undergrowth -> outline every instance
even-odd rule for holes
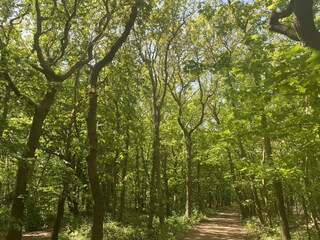
[[[106,219],[104,226],[104,233],[105,239],[112,240],[177,240],[182,238],[182,237],[189,228],[197,224],[205,216],[195,212],[191,218],[187,218],[183,216],[174,215],[166,219],[163,225],[160,225],[158,220],[156,218],[155,220],[153,229],[149,229],[146,224],[147,222],[147,215],[131,216],[127,222],[123,223],[116,222],[109,219]],[[90,238],[90,233],[91,223],[87,220],[76,223],[77,222],[71,222],[67,225],[66,225],[65,229],[61,234],[59,239],[64,240],[86,240]]]
[[[249,239],[252,240],[281,240],[281,237],[280,228],[278,225],[273,227],[266,225],[262,225],[257,218],[252,218],[248,220],[247,220],[245,224],[249,234]],[[308,239],[308,235],[306,230],[306,226],[297,219],[293,218],[295,219],[291,219],[290,226],[290,231],[292,239],[293,240],[304,240]],[[312,240],[318,240],[315,229],[311,227],[310,232],[310,236]]]

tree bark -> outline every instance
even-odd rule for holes
[[[200,161],[197,161],[197,189],[198,205],[198,210],[201,212],[203,212],[204,208],[203,202],[204,203],[202,195],[201,180],[201,165]]]
[[[155,212],[155,205],[157,200],[159,206],[158,211],[159,218],[161,225],[164,221],[163,208],[162,185],[161,176],[161,167],[160,144],[160,126],[161,120],[160,111],[161,107],[157,106],[155,98],[154,102],[153,117],[154,124],[153,122],[153,133],[152,156],[152,169],[150,183],[150,201],[149,220],[148,224],[151,228],[153,225],[153,220]]]
[[[119,221],[122,222],[124,217],[125,208],[125,204],[126,186],[126,182],[127,168],[129,157],[130,138],[129,128],[127,125],[126,134],[126,140],[125,155],[123,160],[122,169],[122,175],[121,179],[122,185],[121,189],[120,202],[119,217]]]
[[[316,49],[316,50],[320,50],[320,34],[316,26],[314,21],[313,6],[314,0],[291,0],[287,8],[283,11],[279,13],[275,12],[270,15],[269,22],[269,30],[282,34],[296,41],[301,41],[305,46]],[[294,14],[294,28],[290,26],[285,25],[279,22],[280,19],[286,18],[293,14]]]
[[[169,185],[168,181],[167,166],[167,153],[165,153],[163,159],[163,167],[162,165],[163,172],[164,188],[165,198],[165,202],[164,200],[166,207],[166,217],[169,217],[171,214],[170,198]]]
[[[91,74],[89,88],[89,104],[87,116],[87,126],[89,145],[89,149],[88,154],[86,158],[88,176],[92,194],[93,200],[93,219],[91,237],[92,240],[103,240],[103,230],[104,210],[105,212],[104,203],[104,198],[102,189],[98,173],[97,160],[98,143],[97,134],[97,104],[98,94],[97,83],[100,70],[94,68]]]
[[[9,110],[9,105],[8,105],[10,98],[10,88],[7,84],[5,91],[5,95],[2,102],[3,102],[3,108],[2,115],[0,121],[0,137],[2,137],[7,123],[7,117]]]
[[[74,92],[74,103],[73,110],[72,110],[69,122],[67,126],[67,132],[65,138],[64,136],[65,146],[65,154],[64,158],[67,164],[67,167],[71,167],[74,171],[75,169],[75,164],[72,160],[71,146],[73,141],[72,134],[73,124],[76,124],[76,101],[78,93],[78,82],[79,80],[78,75],[75,81]],[[61,226],[62,220],[64,215],[65,203],[69,190],[69,184],[70,186],[68,175],[67,173],[64,173],[63,180],[63,187],[62,191],[58,200],[57,208],[56,217],[53,227],[51,238],[51,240],[58,240],[58,238]]]
[[[235,189],[235,191],[238,199],[238,203],[240,208],[241,216],[244,219],[250,217],[250,212],[249,207],[244,205],[243,202],[245,199],[242,189],[238,186],[236,184]],[[238,182],[237,181],[237,177],[235,173],[235,168],[234,163],[232,157],[230,148],[226,148],[229,165],[230,171],[231,176],[234,183]]]
[[[22,158],[18,162],[18,168],[16,178],[15,188],[11,210],[11,221],[9,222],[9,226],[6,238],[6,240],[22,240],[22,230],[24,219],[25,201],[27,197],[27,185],[29,172],[32,170],[33,163],[31,162],[35,156],[35,152],[38,147],[40,138],[42,133],[42,129],[44,121],[49,112],[50,109],[54,102],[55,95],[57,90],[55,89],[48,89],[42,100],[40,104],[35,111],[33,118],[32,123],[30,130],[26,147],[22,154]]]
[[[276,204],[278,210],[278,214],[280,219],[280,225],[282,237],[283,240],[291,240],[291,236],[290,231],[289,224],[286,211],[285,204],[284,196],[283,192],[283,188],[281,180],[277,177],[273,180],[273,185],[275,190]],[[272,150],[271,141],[265,132],[264,139],[264,146],[265,158],[268,162],[272,163],[273,159],[272,158]],[[262,115],[262,121],[261,119],[262,126],[265,130],[266,132],[267,124],[267,119],[265,114]]]
[[[191,134],[190,134],[185,131],[184,139],[185,149],[186,169],[186,210],[185,214],[187,218],[191,217],[192,213],[192,145]]]
[[[64,213],[65,203],[67,191],[67,183],[65,183],[61,194],[58,200],[56,216],[52,231],[51,240],[58,240],[59,232],[61,228],[61,224],[63,217]]]
[[[103,240],[103,224],[105,208],[104,203],[104,197],[98,173],[97,160],[98,143],[97,128],[97,120],[98,90],[97,85],[99,76],[102,69],[111,62],[114,60],[115,55],[124,43],[129,35],[138,14],[139,1],[137,1],[135,5],[131,9],[130,16],[121,35],[111,47],[110,51],[106,53],[104,57],[94,65],[90,75],[89,84],[89,98],[87,118],[87,129],[88,133],[89,147],[88,154],[86,158],[89,181],[91,188],[92,195],[94,203],[93,208],[93,220],[91,236],[92,240]]]

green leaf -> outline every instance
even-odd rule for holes
[[[296,54],[300,49],[300,43],[298,43],[288,51],[285,55],[286,58],[290,58],[295,55],[296,55]]]
[[[320,51],[313,51],[312,55],[305,61],[308,63],[309,63],[311,64],[307,67],[309,68],[313,68],[319,65],[320,65]]]

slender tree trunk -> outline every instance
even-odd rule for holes
[[[121,179],[122,185],[121,189],[120,202],[119,217],[119,221],[122,223],[125,210],[125,203],[126,187],[126,183],[127,167],[129,155],[130,137],[129,128],[127,125],[126,136],[126,140],[125,155],[123,160],[122,171],[122,175]]]
[[[135,210],[139,213],[141,213],[143,208],[142,204],[141,203],[141,199],[142,195],[141,188],[140,169],[140,163],[139,148],[137,142],[136,144],[136,153],[135,170]]]
[[[154,219],[156,201],[158,201],[159,208],[158,211],[159,218],[161,225],[164,221],[162,192],[161,171],[160,146],[160,120],[161,122],[160,113],[160,109],[154,103],[154,117],[153,115],[154,123],[152,151],[152,169],[150,183],[150,201],[149,220],[148,224],[151,228],[153,225],[153,217]]]
[[[201,173],[201,166],[200,161],[197,161],[197,188],[198,204],[198,210],[201,212],[203,212],[204,209],[203,202],[201,186],[201,179],[200,181]]]
[[[192,213],[192,145],[191,136],[190,134],[185,132],[184,141],[185,145],[186,171],[186,210],[185,214],[187,218],[191,217]]]
[[[106,176],[103,182],[102,183],[102,188],[104,196],[105,204],[105,209],[106,213],[110,213],[112,212],[111,208],[112,186],[112,177],[108,174],[106,174]],[[112,164],[108,162],[105,166],[105,168],[108,173],[112,173]]]
[[[93,220],[91,236],[92,240],[103,240],[103,232],[104,210],[104,198],[103,193],[98,174],[97,159],[98,144],[97,133],[97,103],[98,95],[97,82],[99,73],[100,72],[93,68],[90,79],[89,94],[89,104],[87,118],[87,126],[89,145],[89,149],[88,154],[86,158],[88,175],[93,199]]]
[[[157,175],[156,179],[157,185],[157,190],[158,202],[159,206],[158,209],[158,213],[160,225],[163,225],[164,223],[164,209],[163,192],[162,186],[161,169],[161,163],[160,148],[159,150],[158,156],[157,171]],[[159,138],[159,149],[160,147],[160,136]]]
[[[58,240],[59,232],[61,227],[61,223],[63,218],[64,212],[65,203],[67,192],[67,182],[65,182],[63,188],[63,190],[59,198],[57,206],[57,209],[55,221],[53,227],[52,233],[51,240]]]
[[[5,95],[3,99],[3,108],[2,115],[0,121],[0,137],[2,137],[4,132],[7,120],[7,116],[9,111],[9,105],[8,105],[10,98],[10,88],[7,84]]]
[[[282,239],[285,240],[290,240],[291,238],[289,226],[289,224],[286,211],[284,198],[283,191],[283,186],[281,181],[277,179],[275,179],[273,183],[276,195],[277,204],[279,217],[280,217],[280,226],[282,234]]]
[[[310,196],[308,197],[310,208],[311,215],[317,234],[317,235],[320,240],[320,228],[318,222],[318,215],[316,209],[316,204],[312,196]],[[304,171],[305,175],[304,180],[305,188],[308,189],[311,185],[312,187],[312,182],[309,177],[309,162],[307,156],[304,160],[303,165],[304,163]]]
[[[256,212],[260,221],[260,223],[264,225],[265,223],[263,215],[262,207],[260,199],[258,194],[257,189],[253,182],[253,179],[251,179],[251,186],[253,194],[255,207]]]
[[[311,239],[309,224],[309,216],[307,207],[306,202],[306,200],[304,196],[301,196],[302,202],[302,204],[304,216],[305,223],[308,237],[308,240],[312,240]]]
[[[244,219],[250,217],[250,211],[248,206],[244,206],[242,202],[246,199],[245,198],[240,187],[236,185],[235,187],[235,191],[237,196],[238,202],[240,208],[241,216]],[[235,168],[231,153],[231,150],[228,148],[226,148],[227,152],[228,160],[229,162],[230,172],[233,182],[235,183],[237,182],[237,178],[235,172]]]
[[[278,212],[278,213],[280,220],[280,225],[282,237],[283,240],[291,240],[291,238],[289,224],[285,207],[285,202],[282,183],[280,179],[277,178],[273,180],[273,185],[275,190],[275,194]],[[271,141],[269,137],[265,135],[264,138],[264,144],[265,158],[267,161],[272,163],[273,159],[272,158],[272,150]],[[267,121],[265,113],[262,117],[262,124],[263,128],[267,129]]]
[[[30,160],[34,161],[33,159],[35,156],[35,152],[38,147],[40,138],[42,134],[42,128],[44,121],[48,114],[51,106],[53,105],[56,92],[56,89],[49,89],[43,98],[40,104],[35,111],[33,118],[32,123],[30,130],[26,147],[22,154],[22,158],[18,162],[18,168],[16,178],[15,188],[11,210],[11,221],[9,222],[9,226],[6,238],[6,240],[21,240],[22,236],[22,230],[24,219],[24,215],[25,203],[27,196],[27,185],[29,172],[32,170],[33,163],[30,163]]]
[[[170,197],[169,187],[168,183],[167,166],[167,153],[164,154],[163,163],[163,171],[164,189],[165,194],[166,212],[166,217],[169,217],[171,214]]]
[[[73,125],[74,123],[76,129],[76,122],[77,114],[76,103],[78,96],[78,91],[79,79],[80,71],[78,71],[75,79],[74,88],[73,105],[73,109],[71,113],[69,122],[67,128],[67,133],[65,137],[65,159],[67,163],[67,165],[71,167],[76,174],[75,169],[76,166],[75,159],[73,159],[71,151],[71,147],[73,139],[72,135],[73,129]],[[64,213],[65,206],[65,202],[69,192],[69,184],[70,186],[68,175],[67,173],[64,174],[63,189],[59,198],[57,206],[57,212],[56,217],[53,228],[52,233],[51,239],[54,240],[58,240],[58,238]]]
[[[111,205],[112,213],[112,219],[116,220],[117,214],[118,196],[117,192],[118,174],[118,163],[117,163],[120,153],[120,152],[118,149],[116,152],[116,155],[113,160],[112,169],[112,180],[111,184],[112,202],[112,207]]]

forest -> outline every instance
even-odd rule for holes
[[[190,226],[197,224],[201,219],[225,207],[237,205],[243,222],[250,233],[250,239],[315,240],[320,238],[320,35],[320,1],[310,0],[93,0],[0,0],[0,239],[21,240],[23,233],[50,228],[52,240],[62,239],[169,240],[180,239]]]

